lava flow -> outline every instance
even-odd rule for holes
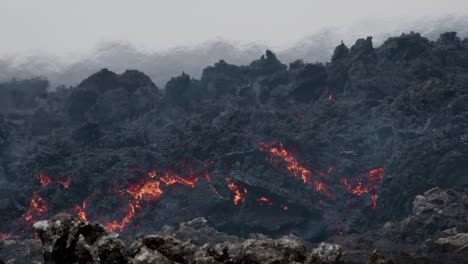
[[[240,204],[238,203],[241,202],[245,202],[245,194],[247,194],[247,190],[244,186],[244,188],[242,188],[238,186],[227,177],[225,179],[228,185],[228,187],[234,194],[233,203],[236,205]]]
[[[137,182],[127,182],[125,188],[118,188],[115,179],[113,179],[113,187],[109,186],[107,189],[109,194],[117,194],[124,207],[125,212],[120,220],[113,219],[104,224],[109,231],[123,231],[145,204],[159,200],[166,191],[171,191],[168,187],[177,184],[189,187],[193,190],[201,178],[207,180],[214,195],[221,196],[217,189],[213,185],[212,179],[206,167],[214,165],[216,161],[210,160],[197,167],[190,165],[194,163],[183,161],[180,166],[183,173],[177,173],[172,169],[156,169],[148,170],[144,169],[136,170],[132,168],[128,170],[137,174]],[[269,161],[273,164],[280,164],[296,178],[320,194],[319,201],[338,198],[330,191],[337,187],[330,184],[334,182],[340,184],[353,196],[370,198],[372,208],[377,208],[377,193],[379,185],[383,177],[383,168],[377,168],[352,178],[342,177],[333,182],[334,168],[330,167],[324,171],[313,171],[307,168],[307,165],[299,161],[297,157],[279,141],[273,141],[269,143],[258,143],[259,150],[270,155]],[[48,202],[35,191],[30,201],[30,207],[22,216],[22,223],[30,225],[44,216],[48,210]],[[228,176],[224,180],[226,188],[232,193],[232,202],[235,206],[248,201],[247,188],[232,181]],[[66,190],[70,185],[71,181],[70,177],[65,177],[54,179],[43,173],[36,173],[33,177],[38,180],[41,187],[45,187],[52,183],[60,183]],[[256,200],[258,204],[269,208],[278,207],[283,211],[290,210],[287,205],[278,201],[273,201],[265,196],[259,195]],[[85,221],[89,220],[86,210],[91,201],[86,200],[70,209],[77,214],[78,218]],[[0,238],[11,235],[8,233],[3,233]]]
[[[257,201],[260,205],[268,205],[266,206],[271,207],[275,204],[266,197],[262,196],[258,198]]]
[[[57,180],[54,180],[49,176],[43,173],[36,173],[35,175],[34,173],[34,178],[38,179],[41,187],[45,187],[50,184],[50,183],[55,182],[62,185],[64,188],[68,188],[71,182],[71,178],[67,176],[61,178]]]
[[[273,141],[272,143],[260,143],[258,148],[262,151],[267,152],[278,158],[282,159],[285,162],[287,170],[293,173],[294,177],[299,177],[302,179],[303,183],[308,184],[315,188],[318,191],[324,193],[328,197],[333,197],[333,195],[319,178],[313,175],[311,171],[304,166],[300,164],[296,157],[289,151],[285,148],[281,142],[277,141]]]
[[[48,209],[48,205],[46,201],[36,193],[34,193],[33,196],[30,201],[30,208],[23,214],[22,218],[27,222],[33,224],[33,220],[41,217]]]
[[[383,178],[383,168],[378,168],[369,171],[364,175],[359,175],[359,176],[354,184],[350,183],[347,178],[341,178],[340,181],[341,184],[354,195],[359,196],[363,196],[361,195],[370,193],[370,198],[372,203],[372,207],[375,208],[377,207],[377,192],[379,184]]]
[[[122,231],[125,227],[132,219],[136,215],[136,210],[142,208],[142,201],[156,201],[162,196],[164,192],[162,184],[169,186],[175,184],[179,184],[188,186],[194,189],[198,181],[198,176],[194,176],[193,170],[189,168],[189,176],[181,176],[170,170],[166,170],[163,174],[158,174],[156,170],[150,170],[140,182],[132,184],[125,190],[116,191],[121,197],[123,193],[127,193],[131,198],[127,204],[127,212],[121,221],[114,220],[107,224],[106,223],[106,228],[110,231],[118,230]],[[201,175],[209,181],[212,181],[207,171],[204,171]]]
[[[305,165],[301,164],[291,151],[287,150],[281,142],[277,141],[272,141],[271,143],[259,142],[259,149],[264,152],[270,153],[274,157],[279,159],[285,163],[287,170],[291,172],[296,177],[300,177],[303,183],[310,185],[318,191],[325,194],[327,199],[331,199],[335,198],[326,184],[321,178],[332,173],[333,171],[333,167],[329,167],[326,173],[320,170],[314,175],[311,170],[307,169]],[[371,207],[375,209],[377,206],[377,200],[378,196],[377,193],[379,185],[383,178],[383,168],[377,168],[369,171],[362,175],[358,176],[357,180],[349,180],[346,178],[341,178],[339,182],[353,195],[358,196],[362,196],[365,194],[369,194],[371,202]],[[269,158],[269,162],[274,163],[273,158]]]
[[[87,218],[85,208],[86,210],[87,201],[85,200],[81,206],[78,205],[72,208],[72,211],[75,211],[77,214],[80,220],[86,221],[88,220]]]

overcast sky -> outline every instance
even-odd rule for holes
[[[57,0],[0,0],[0,54],[46,53],[61,56],[69,54],[89,51],[101,42],[118,41],[126,41],[140,48],[152,50],[162,50],[178,46],[198,44],[212,40],[221,39],[246,43],[260,43],[272,46],[285,46],[326,27],[344,27],[354,24],[361,23],[370,26],[375,22],[398,23],[407,19],[452,15],[466,15],[468,11],[468,0],[321,0],[291,0],[287,1],[271,0],[147,0],[81,0],[77,1]]]

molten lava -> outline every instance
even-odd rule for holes
[[[125,226],[129,223],[134,216],[135,214],[135,205],[131,202],[128,203],[128,208],[127,212],[125,216],[120,222],[116,220],[111,221],[113,222],[108,223],[105,225],[106,229],[110,232],[113,232],[117,230],[118,228],[121,232],[123,230]]]
[[[210,184],[210,188],[214,195],[221,196],[217,189],[213,185],[213,181],[206,168],[215,164],[214,160],[204,161],[196,167],[194,162],[181,161],[179,168],[183,173],[176,173],[174,167],[170,169],[154,169],[150,170],[129,168],[130,172],[135,173],[137,180],[133,182],[126,182],[126,187],[117,188],[116,178],[112,178],[112,185],[107,188],[108,194],[116,194],[125,207],[121,220],[111,219],[105,226],[110,231],[123,231],[136,215],[147,203],[157,201],[161,198],[164,193],[172,190],[169,186],[179,184],[194,189],[198,183],[200,179],[205,179]],[[328,206],[327,200],[334,200],[338,199],[331,191],[338,181],[346,191],[345,197],[352,195],[359,201],[365,198],[368,205],[371,201],[371,208],[377,208],[377,193],[379,185],[383,178],[383,169],[379,168],[370,170],[363,174],[357,174],[352,177],[333,177],[337,173],[332,166],[323,171],[319,170],[312,171],[279,141],[273,141],[269,143],[258,143],[259,150],[269,154],[269,161],[274,165],[282,165],[286,171],[306,185],[318,192],[319,196],[316,204],[323,206]],[[28,209],[22,216],[22,223],[30,225],[44,216],[48,209],[47,201],[34,192]],[[248,198],[246,188],[235,183],[227,176],[225,180],[227,189],[232,193],[232,201],[236,206],[246,202]],[[38,180],[41,187],[45,187],[54,182],[62,185],[66,189],[70,187],[71,177],[63,177],[59,179],[54,179],[43,173],[38,173],[33,176]],[[260,205],[270,208],[275,207],[284,211],[289,211],[288,206],[280,201],[273,201],[265,196],[257,196],[256,202]],[[85,199],[82,204],[71,208],[81,220],[87,221],[89,217],[86,211],[90,201]],[[0,238],[9,237],[10,233],[1,233]],[[357,207],[362,203],[355,204],[347,204]],[[338,227],[341,233],[344,228]]]
[[[314,176],[311,171],[304,166],[300,164],[298,160],[294,156],[291,152],[286,149],[281,142],[275,141],[271,143],[260,143],[258,148],[262,151],[267,152],[278,158],[282,159],[285,162],[287,170],[293,173],[294,177],[300,177],[304,183],[310,185],[318,191],[324,193],[328,197],[333,197],[333,195],[319,178]]]
[[[371,197],[372,204],[372,208],[374,208],[374,210],[377,206],[377,201],[378,195],[376,194],[372,194]]]
[[[257,201],[260,205],[268,205],[268,207],[271,207],[275,204],[267,198],[263,196],[262,196],[258,198]]]
[[[45,187],[46,186],[52,182],[52,179],[47,175],[40,173],[36,173],[38,174],[34,174],[34,178],[38,179],[40,181],[40,185],[41,187]]]
[[[64,177],[56,181],[56,182],[60,184],[66,188],[66,189],[70,186],[71,180],[71,178],[67,176],[65,177]]]
[[[359,196],[366,194],[370,194],[370,198],[372,203],[371,205],[374,210],[377,206],[377,195],[378,187],[380,183],[383,178],[383,168],[378,168],[369,171],[364,175],[359,176],[354,184],[351,183],[345,178],[340,179],[340,183],[348,190],[354,195]]]
[[[30,201],[30,206],[28,210],[24,213],[22,217],[25,221],[29,223],[34,224],[34,221],[42,216],[48,209],[48,205],[46,201],[36,193],[34,193],[33,196]]]
[[[189,186],[194,189],[198,181],[198,178],[193,176],[185,177],[186,178],[177,175],[170,171],[167,171],[164,176],[159,179],[167,185],[168,186],[177,183]]]
[[[240,204],[238,203],[240,202],[244,203],[245,201],[245,194],[247,194],[247,189],[245,188],[241,188],[238,186],[227,177],[225,179],[227,183],[228,188],[234,193],[233,203],[236,205]]]
[[[35,175],[34,173],[34,178],[38,179],[41,187],[45,187],[50,184],[50,183],[55,182],[65,187],[63,188],[68,188],[71,182],[71,178],[67,176],[65,177],[63,177],[57,180],[54,180],[49,176],[45,174],[41,173],[36,173]]]
[[[86,210],[87,200],[83,201],[83,202],[82,206],[77,205],[71,209],[76,212],[80,220],[86,221],[88,220],[86,215],[85,208]]]
[[[131,184],[127,190],[127,193],[131,195],[136,201],[143,200],[149,201],[150,200],[155,200],[159,198],[163,193],[163,191],[160,186],[160,182],[155,180],[151,180],[153,181],[148,181],[136,184]]]
[[[163,184],[166,186],[170,186],[175,184],[179,184],[195,188],[196,184],[198,183],[199,177],[194,175],[192,168],[188,168],[188,176],[182,176],[177,174],[173,171],[168,169],[164,173],[158,174],[156,170],[153,170],[145,174],[149,177],[144,177],[137,183],[129,184],[128,188],[121,190],[114,190],[121,198],[126,193],[131,197],[127,204],[128,209],[123,219],[119,221],[113,219],[110,223],[106,224],[106,228],[110,231],[123,230],[136,214],[136,210],[142,208],[142,201],[156,201],[164,194]],[[205,171],[200,175],[211,183],[211,179],[207,171]],[[211,185],[213,191],[218,195],[219,195],[216,189]],[[183,165],[187,165],[189,163],[184,160]]]

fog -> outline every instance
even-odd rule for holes
[[[405,32],[416,31],[433,40],[443,31],[458,31],[461,38],[467,35],[466,25],[468,21],[466,13],[468,2],[455,0],[449,1],[352,1],[296,1],[292,4],[280,1],[216,1],[208,0],[192,2],[172,1],[140,1],[136,4],[125,1],[82,1],[72,4],[54,0],[36,1],[16,1],[0,0],[0,30],[4,36],[0,50],[0,80],[43,76],[51,81],[51,89],[60,84],[74,85],[90,74],[104,67],[119,72],[125,69],[138,69],[148,74],[160,88],[172,77],[185,72],[195,78],[199,77],[203,68],[221,59],[233,64],[245,64],[261,56],[265,49],[273,50],[283,62],[287,63],[299,58],[309,62],[323,62],[329,60],[333,48],[342,40],[350,47],[358,37],[374,36],[374,45],[378,45],[389,36],[395,36]]]

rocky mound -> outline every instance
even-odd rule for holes
[[[350,251],[360,251],[364,248],[379,248],[388,256],[394,258],[397,263],[407,263],[411,257],[415,263],[463,263],[467,261],[468,251],[468,228],[467,224],[468,218],[468,189],[461,193],[450,190],[442,190],[438,188],[434,188],[415,198],[412,213],[402,221],[388,222],[380,228],[363,234],[353,234],[346,236],[335,237],[330,239],[330,243],[338,243]]]
[[[110,234],[106,232],[104,227],[99,225],[81,221],[71,215],[61,214],[53,217],[51,219],[37,222],[34,226],[43,244],[42,248],[44,253],[44,263],[120,263],[124,264],[131,263],[214,263],[298,263],[337,264],[354,263],[344,260],[342,248],[338,245],[322,243],[316,248],[312,248],[295,236],[286,236],[276,240],[267,238],[259,239],[249,239],[237,242],[209,243],[197,245],[191,240],[180,240],[174,236],[166,235],[149,235],[142,237],[131,243],[128,249],[123,241],[117,238],[116,234]],[[198,233],[203,233],[209,228],[200,219],[182,225],[178,233],[184,233],[187,228],[198,229]],[[377,264],[393,263],[375,250],[368,263]]]

